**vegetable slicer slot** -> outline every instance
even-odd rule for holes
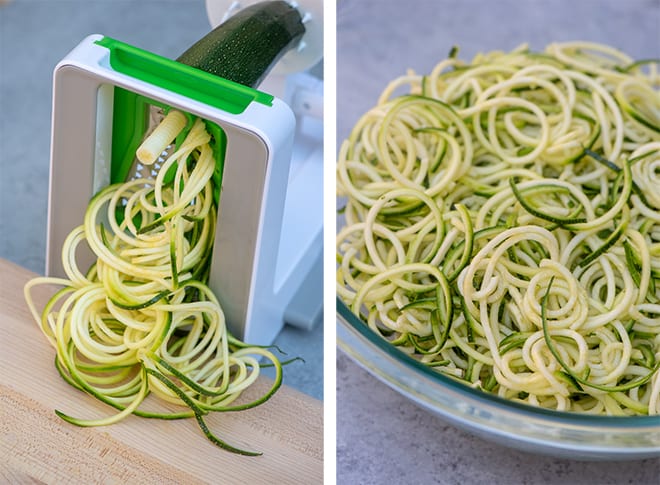
[[[95,155],[94,157],[93,194],[110,184],[114,184],[139,179],[155,179],[163,163],[186,136],[191,127],[194,117],[189,113],[183,113],[187,119],[187,125],[158,157],[152,165],[147,165],[139,161],[135,155],[139,145],[163,120],[170,106],[111,84],[104,84],[98,87],[97,102]],[[214,200],[218,203],[226,138],[223,131],[217,124],[204,120],[210,136],[216,162],[216,169],[213,179],[216,188]]]

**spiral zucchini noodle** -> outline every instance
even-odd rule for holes
[[[66,278],[37,277],[25,285],[25,296],[33,316],[56,351],[55,365],[63,378],[70,384],[118,410],[116,414],[101,419],[83,420],[55,411],[66,421],[82,426],[96,426],[114,423],[132,413],[139,416],[172,419],[194,417],[209,440],[224,449],[247,455],[260,454],[233,447],[216,437],[208,428],[203,417],[211,411],[237,411],[257,406],[274,394],[281,384],[281,363],[267,348],[246,345],[229,334],[221,306],[206,284],[216,219],[213,176],[216,165],[211,146],[212,141],[203,121],[196,119],[181,143],[162,165],[155,179],[139,179],[109,186],[96,194],[87,207],[83,224],[70,233],[61,249]],[[274,382],[264,395],[248,403],[238,404],[234,402],[259,376],[260,358],[266,358],[276,369]],[[167,402],[190,408],[180,412],[159,412],[144,410],[139,407],[150,393]],[[39,314],[31,294],[33,287],[44,284],[61,286]],[[97,258],[90,270],[84,274],[76,263],[76,250],[84,240]]]
[[[543,52],[533,52],[524,45],[510,52],[479,53],[470,63],[459,60],[456,48],[427,75],[410,73],[389,83],[374,107],[364,114],[340,148],[337,166],[337,194],[343,221],[337,235],[337,296],[370,328],[399,349],[444,374],[507,399],[549,409],[603,415],[660,415],[660,79],[658,59],[635,62],[622,52],[605,45],[583,42],[549,44]]]

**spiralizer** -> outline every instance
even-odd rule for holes
[[[320,100],[318,87],[297,88],[301,81],[284,82],[289,102],[208,71],[207,66],[184,54],[177,62],[102,35],[90,35],[57,64],[54,73],[51,152],[46,265],[46,275],[62,276],[61,248],[65,238],[83,219],[87,204],[95,193],[107,185],[158,173],[159,161],[147,167],[134,158],[139,144],[171,109],[205,120],[212,136],[218,186],[215,240],[210,259],[209,285],[222,305],[230,331],[238,338],[254,344],[270,344],[286,322],[310,329],[321,317],[322,192],[320,135],[305,133],[310,111]],[[323,11],[314,0],[294,5],[283,2],[248,2],[248,8],[229,1],[224,15],[220,26],[200,42],[213,41],[212,34],[220,29],[239,30],[233,22],[255,17],[266,6],[293,10],[304,27],[302,36],[291,35],[287,57],[297,70],[303,70],[318,62],[323,52],[318,39]],[[243,51],[236,54],[249,70],[254,66]],[[91,253],[79,255],[79,260],[92,263]],[[263,52],[257,49],[252,52],[256,63]],[[310,99],[300,101],[301,91]],[[294,77],[303,73],[275,76]],[[291,109],[297,103],[301,109]]]

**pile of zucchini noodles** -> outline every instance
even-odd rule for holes
[[[197,118],[177,148],[162,165],[155,179],[142,178],[108,186],[97,193],[87,206],[84,223],[69,234],[62,248],[63,265],[67,278],[37,277],[25,285],[25,297],[33,316],[56,351],[56,368],[69,384],[118,409],[116,414],[102,419],[82,420],[56,411],[63,419],[81,426],[96,426],[114,423],[131,414],[167,419],[194,417],[207,437],[218,446],[234,452],[250,455],[259,454],[233,447],[216,437],[206,426],[203,416],[212,411],[233,411],[246,409],[263,403],[280,387],[282,377],[280,361],[267,349],[244,344],[228,333],[221,305],[206,284],[216,218],[212,177],[216,164],[204,122]],[[277,368],[273,385],[264,395],[249,403],[233,403],[259,376],[261,356]],[[144,410],[139,407],[150,393],[165,401],[189,407],[184,412],[159,412]],[[31,293],[34,285],[61,285],[39,315]],[[84,240],[97,258],[90,271],[83,273],[76,263],[76,250]]]
[[[456,48],[426,76],[410,72],[389,84],[374,107],[364,114],[340,148],[337,167],[338,198],[344,220],[337,233],[337,290],[339,298],[372,329],[400,349],[442,373],[500,397],[549,409],[603,415],[660,415],[660,77],[658,60],[635,62],[623,53],[606,45],[583,42],[549,44],[543,52],[532,52],[524,45],[510,52],[479,53],[470,63],[458,60]]]

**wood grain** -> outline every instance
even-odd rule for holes
[[[0,483],[122,483],[195,484],[199,483],[254,484],[264,483],[309,484],[323,483],[323,415],[321,402],[289,388],[281,388],[271,400],[254,409],[236,413],[215,413],[208,418],[209,427],[224,440],[239,447],[263,452],[263,456],[253,457],[240,456],[219,449],[205,439],[194,420],[163,421],[130,416],[118,424],[100,428],[82,428],[68,424],[54,414],[55,408],[76,417],[93,418],[111,414],[113,410],[67,385],[58,375],[53,364],[54,352],[32,318],[23,298],[23,285],[35,275],[0,258]],[[36,301],[43,304],[50,295],[50,289],[42,288],[36,293]],[[270,385],[266,378],[260,378],[253,393]]]

